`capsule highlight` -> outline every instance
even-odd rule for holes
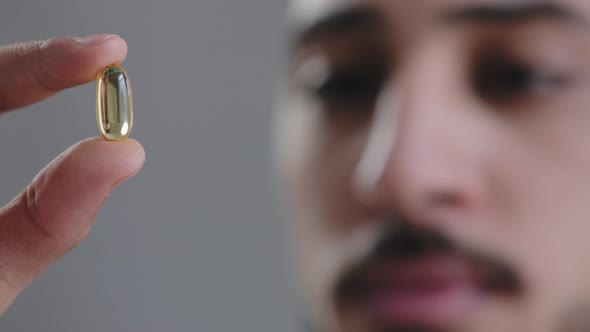
[[[104,69],[98,74],[96,88],[96,112],[98,127],[101,134],[106,140],[113,141],[120,141],[126,139],[129,135],[133,126],[133,115],[132,94],[129,80],[125,71],[120,65],[110,65]]]

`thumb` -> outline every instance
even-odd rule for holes
[[[123,142],[110,142],[95,138],[81,142],[64,152],[39,173],[30,186],[5,207],[0,210],[0,314],[4,313],[20,291],[51,264],[75,246],[86,236],[101,205],[111,191],[118,185],[138,172],[145,159],[144,150],[138,142],[130,139]]]

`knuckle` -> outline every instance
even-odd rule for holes
[[[4,71],[9,73],[13,80],[19,80],[26,81],[33,80],[42,89],[50,93],[58,91],[60,88],[55,86],[60,82],[60,76],[56,73],[53,65],[54,59],[62,54],[61,49],[68,45],[76,44],[75,38],[70,37],[64,37],[66,38],[54,39],[50,44],[49,40],[44,40],[25,42],[14,44],[9,46],[8,53],[11,53],[15,60],[6,67]]]
[[[39,55],[46,46],[46,41],[34,41],[28,42],[18,43],[10,46],[9,53],[13,54],[15,62],[9,63],[7,68],[4,68],[8,71],[13,71],[12,74],[19,74],[21,75],[16,77],[22,77],[26,74],[32,69],[36,68],[36,62],[39,61],[40,55]]]
[[[0,48],[0,55],[10,60],[0,63],[0,76],[10,79],[7,82],[13,86],[20,87],[24,87],[29,79],[31,72],[35,71],[38,65],[39,55],[46,47],[47,41],[35,41],[29,42],[19,43]],[[0,110],[7,110],[15,108],[20,103],[13,96],[4,94],[0,96]]]
[[[49,51],[46,52],[42,49],[46,48],[45,45],[41,45],[37,48],[37,52],[33,52],[31,58],[32,63],[29,67],[34,79],[39,87],[44,90],[51,93],[59,90],[59,84],[60,78],[56,71],[52,62],[53,52]],[[59,55],[58,51],[57,55]]]
[[[38,192],[35,186],[29,186],[23,193],[20,198],[20,207],[26,223],[30,225],[43,237],[53,239],[54,237],[51,233],[46,226],[47,222],[43,219],[39,208],[38,199]]]
[[[36,183],[30,186],[21,194],[17,203],[18,209],[23,219],[20,226],[24,228],[17,236],[21,246],[23,246],[34,254],[46,255],[48,253],[34,253],[39,247],[50,248],[56,255],[62,255],[79,245],[87,236],[89,232],[89,227],[84,227],[84,222],[76,223],[79,227],[70,228],[70,227],[63,228],[61,220],[56,220],[52,208],[40,203],[40,192],[39,188],[47,180],[42,177],[36,179]],[[71,206],[67,209],[76,210],[77,206]],[[40,243],[46,243],[41,246]]]
[[[25,42],[14,44],[13,49],[13,53],[18,56],[25,56],[32,53],[35,53],[43,49],[47,45],[47,41],[43,40],[38,40],[40,41],[35,41]]]

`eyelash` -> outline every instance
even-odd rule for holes
[[[311,93],[325,104],[338,105],[359,106],[370,105],[376,100],[384,82],[388,71],[383,66],[375,65],[354,65],[347,68],[334,69],[321,83],[314,87],[311,87]]]
[[[532,66],[520,61],[514,61],[507,57],[497,56],[484,56],[477,60],[471,71],[472,81],[471,83],[476,94],[486,102],[499,103],[513,102],[535,97],[564,88],[569,82],[569,76],[538,66]],[[322,80],[304,84],[304,88],[311,97],[320,102],[323,108],[338,113],[349,113],[370,114],[379,95],[388,77],[389,72],[388,67],[381,62],[368,62],[363,63],[351,64],[331,69]]]
[[[486,101],[497,102],[508,102],[518,100],[524,98],[537,96],[552,89],[564,87],[568,80],[563,74],[550,71],[544,68],[532,66],[521,62],[515,61],[500,57],[484,58],[477,63],[473,71],[473,85],[477,94]]]

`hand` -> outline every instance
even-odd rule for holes
[[[103,201],[114,188],[137,173],[145,161],[144,150],[139,143],[131,139],[120,142],[109,142],[100,138],[93,138],[78,143],[64,152],[41,171],[27,188],[11,202],[0,210],[0,314],[4,313],[20,291],[51,264],[79,243],[87,234]],[[57,38],[44,41],[23,43],[0,47],[0,113],[38,102],[64,89],[92,81],[96,78],[96,74],[101,68],[113,63],[119,63],[125,58],[127,50],[126,42],[116,35],[98,35],[85,38]]]

